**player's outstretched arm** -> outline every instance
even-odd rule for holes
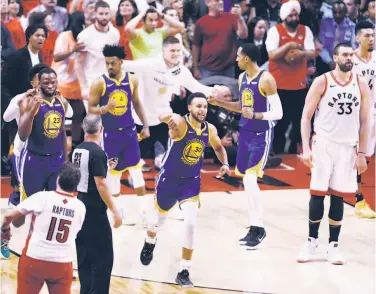
[[[88,110],[89,114],[93,114],[98,115],[105,114],[109,110],[107,106],[97,107],[98,106],[100,102],[100,98],[104,89],[104,85],[102,76],[94,81],[90,88],[90,91],[88,105]]]
[[[175,139],[182,138],[185,134],[187,130],[187,124],[184,118],[177,114],[168,112],[170,113],[164,113],[158,116],[159,120],[162,122],[167,124],[169,128],[169,131],[171,139]]]
[[[219,175],[221,177],[225,174],[231,175],[230,174],[230,173],[227,154],[225,147],[222,145],[221,140],[218,135],[217,128],[216,130],[215,126],[209,123],[208,125],[209,129],[209,142],[213,149],[216,154],[217,157],[222,164],[222,166],[220,170]]]
[[[20,104],[22,100],[25,97],[30,93],[36,90],[32,89],[29,89],[26,93],[17,95],[16,96],[12,98],[8,106],[3,115],[3,118],[5,122],[9,122],[17,118],[17,117],[20,113]]]
[[[311,120],[313,115],[317,108],[319,102],[326,89],[327,83],[325,75],[321,75],[314,80],[306,97],[305,104],[302,115],[301,124],[301,132],[303,152],[303,161],[308,167],[312,167],[310,144],[309,146],[311,131]]]

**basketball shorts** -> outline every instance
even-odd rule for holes
[[[64,163],[64,157],[63,153],[59,153],[50,155],[42,155],[38,154],[25,150],[22,155],[20,166],[21,186],[20,185],[21,197],[21,201],[33,194],[45,190],[50,191],[54,191],[56,188],[56,183],[58,175],[60,169]]]
[[[246,173],[255,172],[257,173],[258,177],[262,177],[263,173],[268,157],[272,143],[274,134],[274,130],[273,128],[263,132],[256,132],[241,128],[239,131],[239,138],[237,155],[236,160],[236,168],[235,172],[237,175],[244,176]]]
[[[312,141],[312,158],[314,167],[311,170],[311,176],[310,191],[312,195],[323,196],[330,194],[342,197],[354,197],[357,189],[357,171],[354,167],[357,156],[356,151],[356,146],[351,146],[334,142],[322,137],[315,135]]]
[[[122,129],[116,130],[104,130],[103,135],[103,147],[109,159],[114,158],[118,158],[118,164],[114,170],[116,172],[122,172],[128,169],[132,168],[141,167],[140,161],[141,159],[140,151],[136,126],[131,126]]]
[[[27,256],[23,254],[19,259],[17,277],[17,294],[39,294],[45,281],[50,293],[63,294],[67,294],[71,293],[72,278],[73,272],[72,263],[61,263],[38,260]]]
[[[163,171],[159,174],[156,185],[156,197],[155,202],[156,206],[160,213],[166,213],[178,203],[180,204],[186,201],[199,201],[199,196],[201,183],[201,179],[199,175],[197,177],[185,178],[174,177],[165,175]]]

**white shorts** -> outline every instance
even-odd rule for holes
[[[312,146],[313,167],[311,170],[311,178],[310,191],[312,195],[323,196],[330,194],[342,197],[354,197],[357,189],[357,171],[354,167],[357,155],[356,152],[356,147],[342,144],[334,142],[322,137],[315,135],[313,139]]]

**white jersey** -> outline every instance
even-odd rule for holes
[[[359,140],[360,120],[360,114],[361,94],[358,80],[359,78],[357,74],[352,73],[348,81],[344,84],[342,84],[336,80],[333,74],[333,70],[325,74],[326,80],[326,89],[319,103],[315,114],[314,125],[314,130],[316,134],[334,142],[349,145],[356,146]]]
[[[355,54],[355,58],[354,62],[353,71],[354,72],[361,76],[365,78],[370,88],[371,92],[372,106],[373,104],[376,108],[376,100],[375,93],[376,89],[374,88],[375,84],[376,70],[376,52],[375,50],[371,52],[371,57],[368,61],[362,60],[356,52]]]
[[[154,126],[161,123],[158,117],[161,113],[172,112],[170,105],[172,94],[179,94],[181,85],[193,93],[194,92],[202,92],[207,96],[211,94],[212,88],[200,84],[192,75],[188,68],[179,64],[172,68],[168,68],[162,56],[154,58],[142,59],[131,61],[127,60],[123,62],[122,69],[127,72],[134,72],[139,79],[138,92],[139,97],[144,109],[149,125]],[[133,116],[136,124],[143,125],[133,109]]]
[[[75,240],[78,232],[80,231],[85,218],[86,210],[85,206],[80,200],[73,196],[61,192],[53,191],[43,191],[32,195],[20,203],[17,207],[22,214],[31,214],[31,221],[29,233],[22,253],[32,258],[45,261],[66,263],[67,262],[72,262],[74,256]]]

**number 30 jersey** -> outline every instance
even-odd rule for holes
[[[361,94],[359,84],[359,76],[352,72],[348,81],[344,83],[337,81],[332,71],[324,74],[326,81],[326,87],[316,110],[314,122],[314,130],[317,135],[338,143],[354,146],[358,144],[359,139],[360,121],[360,114]]]
[[[22,253],[32,258],[45,261],[67,263],[72,261],[74,257],[75,247],[75,240],[78,232],[80,231],[85,218],[86,210],[85,206],[82,202],[72,195],[56,191],[43,191],[35,194],[20,203],[16,208],[23,214],[31,213],[31,222],[24,249]]]

